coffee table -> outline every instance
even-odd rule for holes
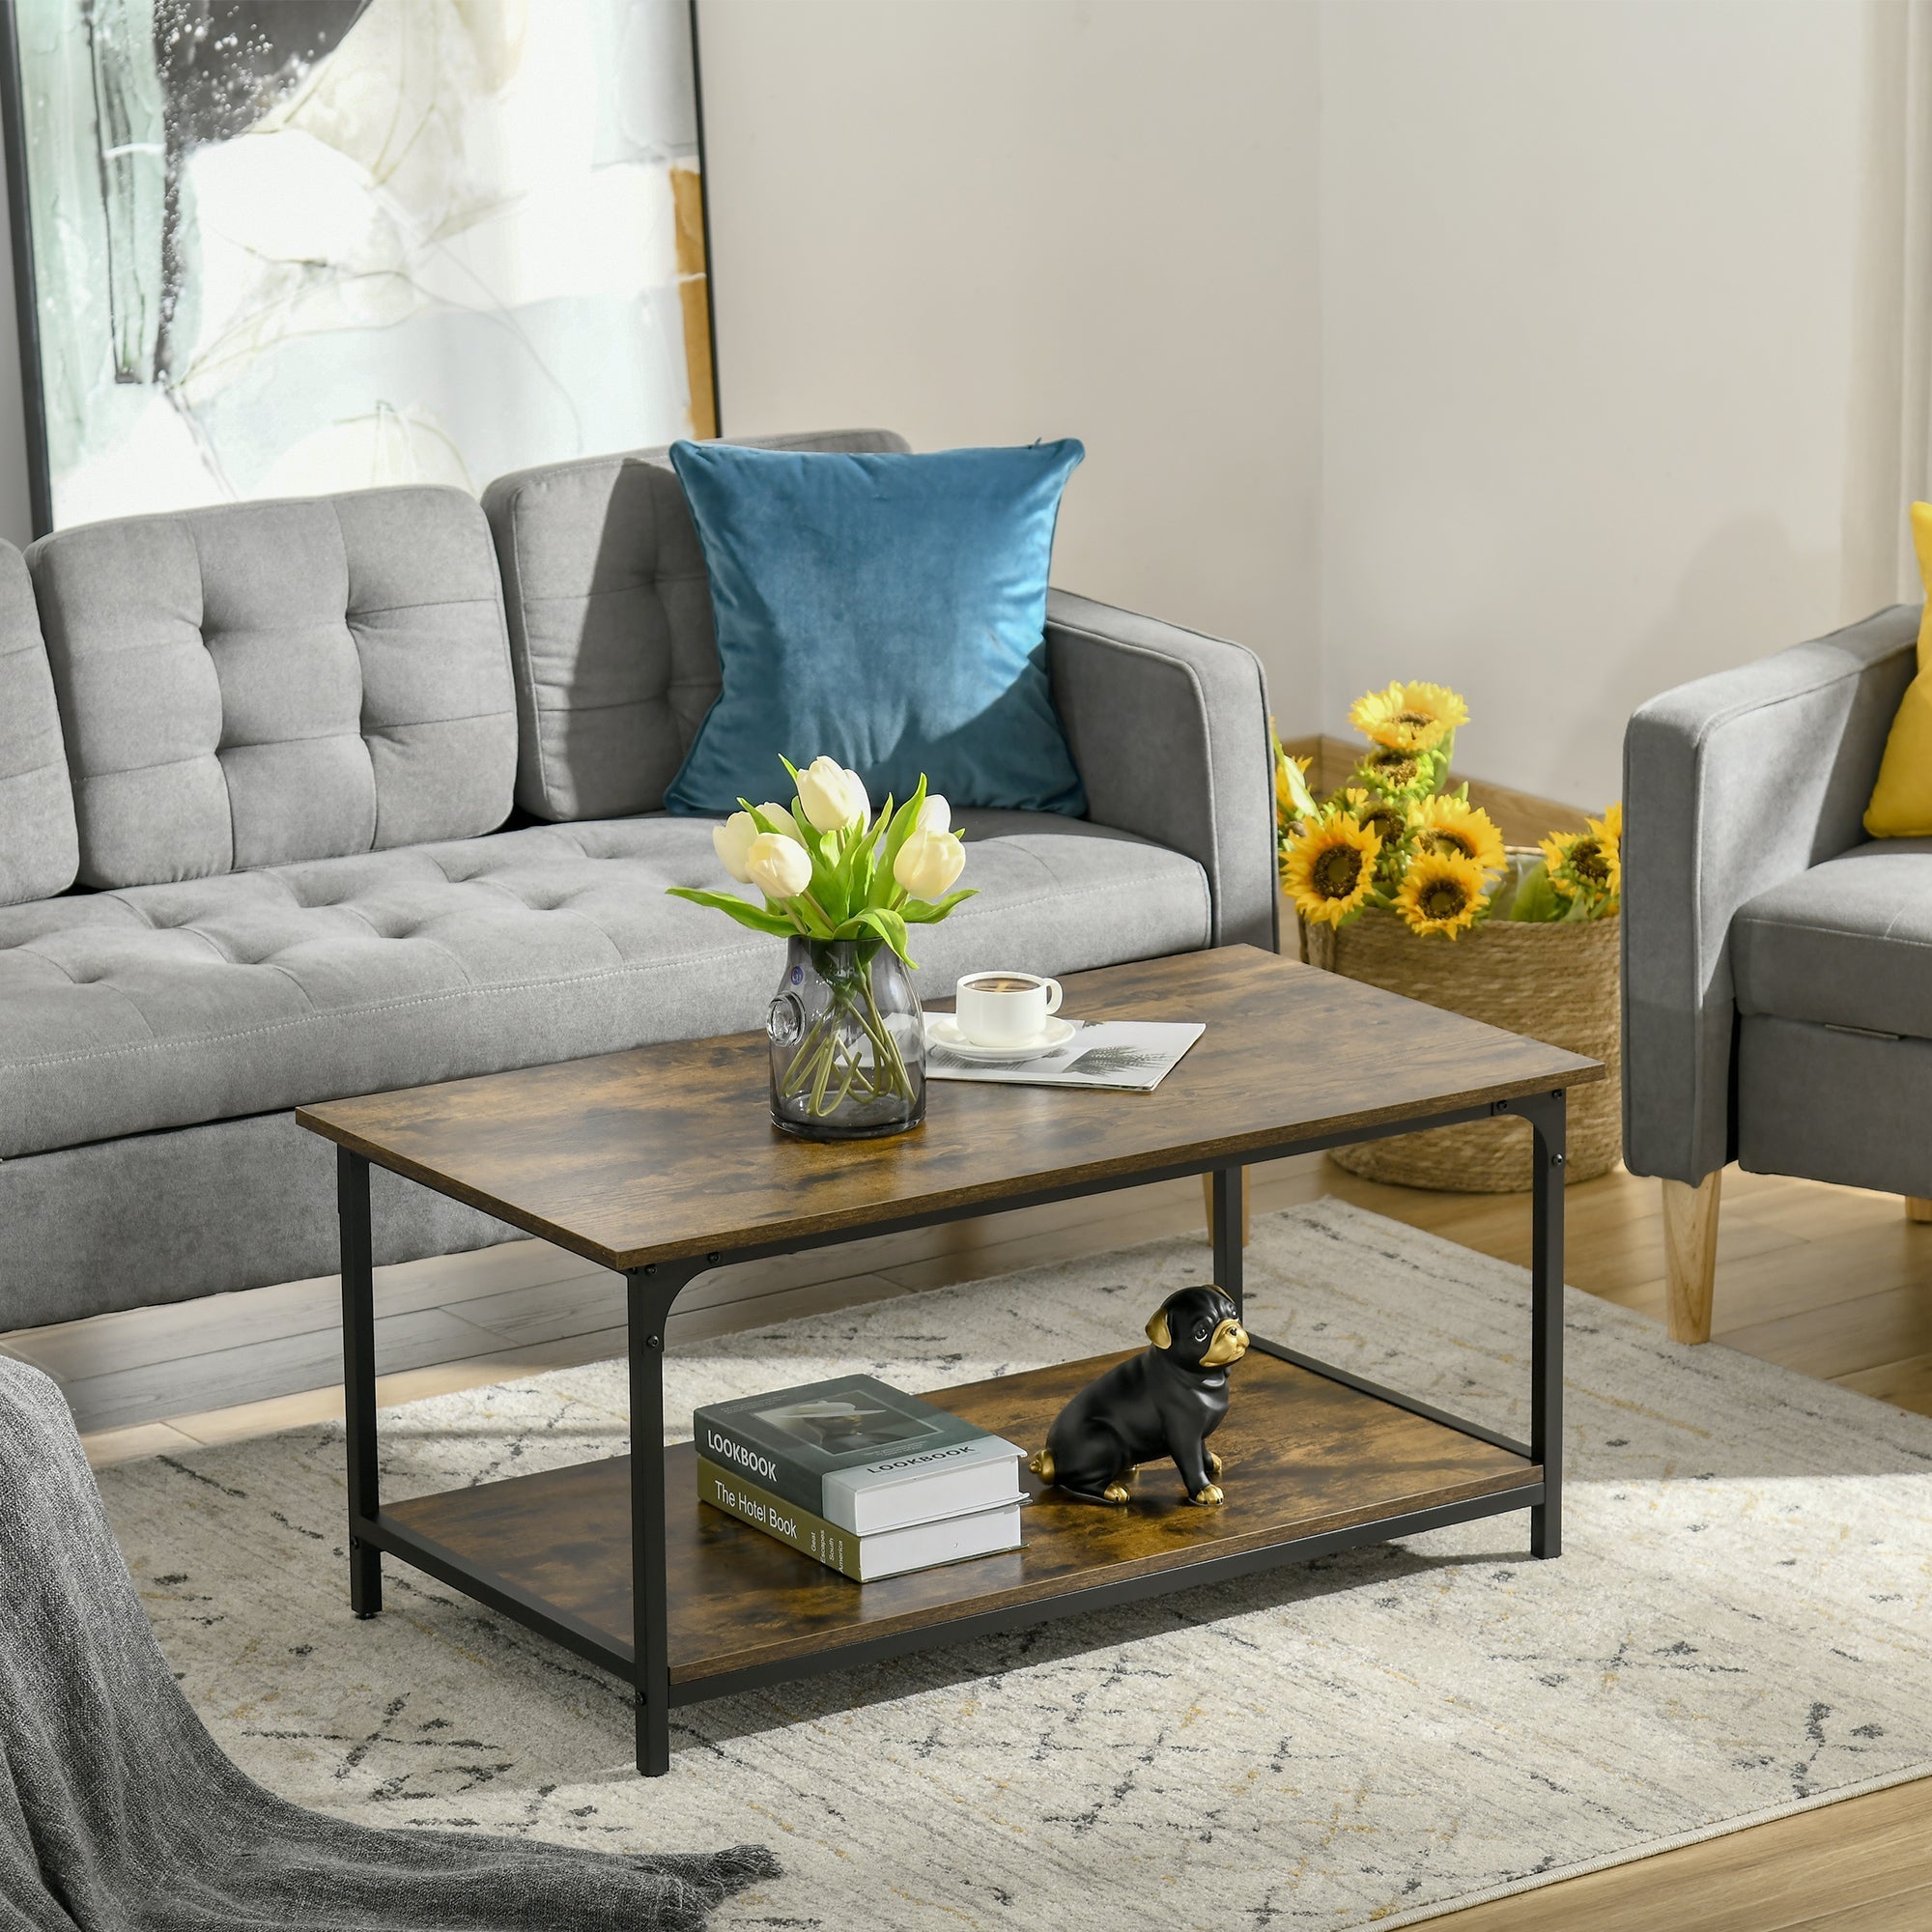
[[[1597,1063],[1248,948],[1230,948],[1065,977],[1065,1007],[1080,1016],[1199,1019],[1208,1032],[1152,1094],[938,1083],[923,1128],[895,1139],[821,1147],[782,1136],[769,1126],[763,1035],[681,1042],[300,1109],[299,1123],[338,1144],[352,1608],[365,1618],[380,1611],[384,1553],[409,1563],[616,1674],[636,1690],[639,1771],[667,1772],[674,1707],[1522,1508],[1534,1555],[1559,1554],[1565,1089],[1605,1077]],[[1241,1301],[1239,1170],[1257,1160],[1504,1113],[1527,1120],[1533,1225],[1530,1441],[1522,1443],[1259,1336],[1234,1377],[1232,1408],[1215,1443],[1227,1465],[1225,1507],[1197,1509],[1156,1474],[1122,1511],[1044,1497],[1025,1512],[1025,1549],[858,1586],[697,1501],[693,1445],[663,1446],[665,1322],[681,1291],[708,1269],[739,1261],[1200,1173],[1213,1177],[1213,1279]],[[379,1494],[369,1170],[373,1162],[626,1275],[633,1454],[384,1505]],[[931,1400],[1031,1448],[1072,1391],[1120,1354],[933,1393]],[[1122,1341],[1139,1343],[1136,1307]]]

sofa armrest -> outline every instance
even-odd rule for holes
[[[1274,950],[1278,939],[1272,781],[1265,681],[1258,659],[1243,647],[1054,589],[1049,596],[1045,641],[1053,696],[1088,796],[1090,819],[1147,838],[1196,859],[1208,875],[1212,906],[1211,944],[1246,944]]]
[[[1625,733],[1623,916],[1623,1086],[1626,1160],[1632,1171],[1695,1184],[1735,1155],[1734,1000],[1729,933],[1736,910],[1761,892],[1863,840],[1861,822],[1894,712],[1915,669],[1919,609],[1900,605],[1825,638],[1669,691],[1635,711]]]

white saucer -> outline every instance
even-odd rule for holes
[[[1016,1063],[1035,1059],[1063,1047],[1076,1033],[1075,1024],[1057,1016],[1049,1017],[1042,1032],[1030,1040],[1004,1046],[985,1046],[970,1040],[960,1031],[953,1014],[938,1013],[925,1015],[927,1041],[964,1059],[992,1063]]]

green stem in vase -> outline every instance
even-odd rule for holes
[[[812,1076],[808,1062],[814,1059],[824,1048],[825,1043],[821,1026],[816,1024],[805,1030],[798,1050],[786,1071],[782,1083],[782,1092],[788,1096],[796,1094],[810,1085]]]
[[[891,1091],[910,1101],[913,1097],[909,1074],[895,1037],[878,1009],[868,971],[863,981],[866,1001],[870,1016],[870,1028],[875,1043],[875,1068],[890,1073]]]

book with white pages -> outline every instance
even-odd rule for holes
[[[1206,1031],[1203,1023],[1126,1020],[1067,1021],[1061,1037],[1048,1043],[1034,1057],[1020,1057],[1020,1048],[1001,1049],[996,1058],[958,1037],[951,1015],[934,1014],[927,1017],[926,1078],[1151,1093]]]

